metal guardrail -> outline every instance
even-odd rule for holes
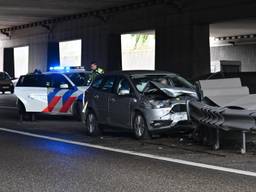
[[[216,150],[220,148],[219,130],[232,131],[238,131],[242,133],[242,144],[241,153],[246,153],[246,133],[256,129],[256,111],[252,110],[247,110],[235,108],[220,107],[210,106],[205,103],[197,101],[192,101],[188,103],[189,111],[188,109],[191,120],[195,121],[200,124],[211,128],[216,129],[216,141],[214,147]]]

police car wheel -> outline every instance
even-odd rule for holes
[[[30,121],[28,120],[34,121],[35,119],[35,113],[30,113],[26,112],[26,110],[22,102],[20,101],[18,101],[18,107],[17,105],[18,109],[19,119],[21,121]]]
[[[92,136],[96,136],[100,135],[101,132],[100,131],[97,121],[97,119],[94,113],[90,111],[87,113],[86,120],[86,124],[87,134]]]
[[[18,110],[18,114],[19,116],[18,117],[20,121],[21,121],[25,120],[25,116],[26,114],[24,105],[19,101],[18,102],[17,106]]]
[[[133,120],[133,127],[134,135],[136,139],[150,139],[151,137],[147,127],[146,121],[142,114],[138,113],[136,113]]]

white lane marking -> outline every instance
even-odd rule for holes
[[[22,135],[27,136],[44,139],[54,141],[81,146],[92,148],[114,152],[125,154],[142,157],[169,162],[174,163],[190,166],[218,171],[243,175],[256,177],[256,172],[246,171],[237,169],[229,168],[218,166],[210,165],[202,163],[198,163],[190,161],[183,160],[166,157],[144,153],[137,152],[133,151],[125,150],[97,145],[86,143],[75,141],[58,138],[47,136],[40,135],[27,132],[25,132],[14,130],[4,128],[0,128],[0,131],[3,131]]]

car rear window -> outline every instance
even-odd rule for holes
[[[27,75],[25,76],[21,76],[16,86],[19,87],[46,87],[46,76],[44,75]]]

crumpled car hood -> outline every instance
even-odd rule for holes
[[[169,97],[175,98],[180,96],[185,95],[193,97],[197,99],[198,99],[198,97],[196,91],[194,89],[184,88],[173,87],[169,85],[166,85],[161,83],[150,81],[150,84],[154,86],[156,88],[161,91],[166,95]],[[147,87],[146,87],[143,92],[145,92],[147,91]]]

